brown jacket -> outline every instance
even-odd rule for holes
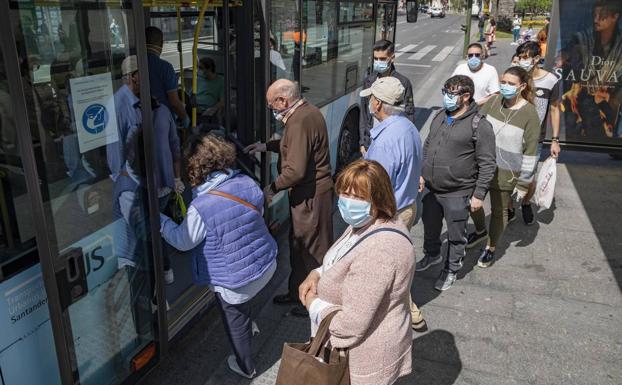
[[[331,175],[328,132],[324,118],[318,108],[308,103],[303,103],[286,119],[283,137],[279,140],[267,142],[267,150],[279,153],[279,160],[277,166],[279,174],[274,184],[276,191],[291,189],[291,195],[294,200],[308,199],[331,189],[333,185]]]
[[[393,384],[397,378],[410,373],[412,364],[412,338],[409,294],[414,272],[415,262],[414,248],[406,238],[392,232],[382,232],[370,236],[354,248],[331,268],[323,273],[318,284],[318,292],[319,298],[336,305],[322,311],[322,318],[336,309],[340,311],[332,320],[330,327],[332,346],[339,348],[349,348],[349,360],[351,385],[386,385]],[[362,234],[384,227],[394,228],[408,235],[409,233],[401,221],[396,220],[384,223],[377,221],[364,230]]]

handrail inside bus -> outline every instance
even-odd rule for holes
[[[183,78],[183,71],[184,67],[183,62],[183,47],[182,36],[181,13],[181,8],[179,5],[176,7],[177,19],[177,25],[178,43],[178,47],[180,66],[182,78],[181,85],[181,89],[182,91],[181,96],[181,100],[184,105],[186,103],[185,92],[185,82]]]
[[[192,61],[193,65],[192,70],[192,93],[191,100],[192,106],[191,127],[194,131],[197,125],[197,113],[196,98],[198,85],[197,81],[198,73],[198,42],[203,23],[204,16],[205,12],[209,5],[210,0],[204,0],[195,27],[193,44],[192,53]]]

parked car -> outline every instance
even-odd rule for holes
[[[423,13],[427,14],[429,10],[429,6],[427,5],[421,5],[420,8],[420,12]]]
[[[430,16],[431,18],[436,17],[444,18],[445,17],[445,13],[443,9],[442,8],[434,7],[430,9]]]

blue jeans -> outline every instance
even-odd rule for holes
[[[513,29],[513,41],[516,42],[520,37],[520,29]]]

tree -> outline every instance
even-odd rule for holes
[[[552,4],[552,0],[519,0],[516,4],[516,12],[526,12],[534,14],[540,14],[551,10]]]

